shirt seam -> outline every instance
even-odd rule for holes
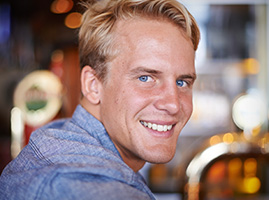
[[[33,141],[31,140],[29,140],[29,144],[37,157],[41,160],[43,160],[48,164],[53,164],[53,162],[49,159],[44,156],[40,151]]]

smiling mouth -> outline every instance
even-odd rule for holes
[[[164,125],[156,124],[148,122],[140,121],[140,122],[143,126],[151,129],[155,131],[164,132],[168,131],[172,129],[172,125]]]

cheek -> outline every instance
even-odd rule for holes
[[[139,101],[137,97],[133,94],[131,89],[129,90],[128,90],[124,88],[119,88],[111,90],[108,93],[105,98],[108,99],[105,101],[109,104],[106,106],[109,106],[108,110],[109,110],[114,113],[115,117],[116,119],[116,117],[121,120],[125,120],[128,116],[128,113],[133,112],[137,107]]]
[[[114,101],[115,105],[121,104],[120,103],[120,102],[119,98],[116,98]]]
[[[148,105],[150,105],[153,100],[153,95],[150,94],[150,92],[144,92],[132,90],[131,92],[129,89],[128,94],[129,95],[125,95],[124,104],[124,106],[128,106],[128,110],[129,110],[135,115],[139,114],[140,112],[148,107]]]
[[[183,98],[182,99],[182,108],[188,117],[189,116],[192,114],[193,110],[193,101],[191,93],[190,95],[188,95]]]

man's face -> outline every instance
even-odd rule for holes
[[[177,140],[180,132],[190,117],[192,112],[192,87],[196,76],[195,72],[194,63],[195,52],[191,42],[182,32],[177,26],[167,21],[159,20],[154,20],[137,18],[137,19],[117,22],[115,29],[116,40],[115,43],[119,51],[118,55],[109,65],[109,71],[107,76],[107,80],[102,87],[102,93],[100,103],[101,113],[101,121],[104,125],[113,142],[120,153],[124,161],[136,172],[144,165],[145,161],[153,163],[164,163],[169,161],[173,158],[176,148]]]

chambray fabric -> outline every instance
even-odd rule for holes
[[[99,200],[109,199],[113,200],[128,199],[155,199],[152,193],[145,183],[143,177],[138,173],[136,173],[124,163],[118,152],[102,124],[79,105],[76,109],[72,118],[55,121],[39,129],[32,133],[29,143],[21,152],[3,171],[0,178],[0,199],[17,200],[27,199],[28,200],[57,200],[65,199],[63,200],[88,199]]]

